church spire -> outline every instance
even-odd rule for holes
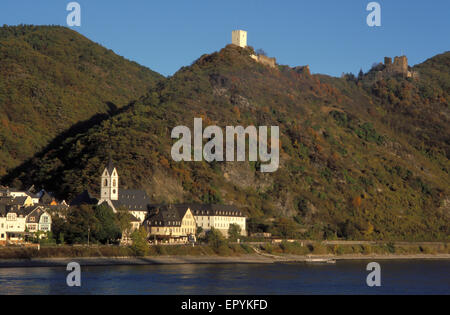
[[[102,174],[101,179],[101,188],[100,192],[101,200],[99,201],[106,201],[110,202],[114,200],[118,200],[119,186],[119,178],[117,170],[113,163],[111,155],[111,151],[109,151],[109,159],[108,164],[105,168]]]
[[[115,167],[114,166],[112,159],[111,152],[109,152],[109,160],[107,169],[110,175],[111,175]]]

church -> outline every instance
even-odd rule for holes
[[[121,189],[119,185],[119,174],[111,159],[101,174],[100,198],[95,198],[87,190],[79,195],[72,201],[71,206],[77,206],[82,204],[99,205],[106,203],[116,212],[121,210],[128,211],[132,214],[132,219],[133,229],[143,226],[148,230],[151,239],[172,243],[173,242],[187,242],[189,235],[194,235],[198,226],[205,232],[213,228],[217,229],[227,238],[230,225],[235,224],[240,227],[241,235],[246,235],[246,218],[244,214],[234,206],[228,205],[200,204],[187,204],[165,205],[152,204],[150,198],[144,190],[134,189]]]
[[[119,189],[119,178],[117,170],[110,159],[108,166],[104,170],[101,176],[101,181],[100,198],[97,205],[99,205],[105,202],[116,212],[119,210],[128,210],[134,217],[138,219],[140,224],[144,221],[148,212],[152,206],[150,204],[150,199],[145,191],[133,189]]]

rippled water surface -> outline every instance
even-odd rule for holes
[[[327,264],[303,264],[238,265],[232,264],[123,266],[99,267],[81,267],[82,285],[79,289],[67,287],[66,282],[67,271],[63,268],[0,268],[0,294],[450,294],[450,261],[446,260],[437,261],[380,261],[382,287],[370,288],[366,286],[366,278],[369,272],[365,270],[368,261],[338,261],[335,265]]]

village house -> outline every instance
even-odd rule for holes
[[[0,188],[0,244],[15,243],[23,242],[26,236],[39,232],[50,232],[52,220],[47,207],[43,205],[34,204],[35,198],[27,192],[6,188]]]
[[[190,209],[182,205],[169,205],[165,206],[156,206],[150,210],[147,218],[144,222],[144,225],[147,231],[151,241],[167,243],[186,243],[190,240],[194,239],[197,227],[195,219]]]
[[[19,243],[25,240],[25,236],[41,231],[46,233],[51,231],[51,224],[52,222],[50,214],[41,206],[35,207],[21,208],[18,210],[15,208],[9,210],[5,207],[0,206],[0,244],[13,243]]]
[[[34,233],[39,231],[44,232],[50,232],[51,230],[52,219],[50,214],[46,210],[43,206],[32,206],[22,209],[23,213],[26,219],[25,223],[27,232]]]
[[[186,206],[189,207],[193,213],[198,227],[201,227],[204,231],[208,231],[212,228],[219,230],[227,238],[230,225],[235,224],[239,226],[241,230],[241,235],[244,236],[246,235],[246,218],[239,209],[233,206],[227,205],[199,204],[191,204]]]
[[[0,201],[10,198],[14,198],[14,203],[26,207],[34,205],[57,206],[68,207],[67,203],[63,200],[62,202],[57,201],[55,197],[50,193],[44,190],[42,190],[37,193],[32,192],[33,187],[26,191],[16,189],[7,187],[0,187]]]
[[[12,243],[17,243],[21,242],[24,238],[26,225],[25,224],[26,218],[22,215],[15,212],[6,212],[8,213],[2,212],[4,213],[0,213],[0,243],[5,244],[9,242]]]

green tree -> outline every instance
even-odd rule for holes
[[[67,240],[68,244],[81,243],[85,243],[89,240],[91,242],[96,242],[95,235],[96,229],[99,224],[92,207],[88,205],[82,205],[78,207],[72,207],[69,211],[67,218],[67,225],[65,225],[65,233]]]
[[[64,234],[65,233],[61,232],[59,234],[59,243],[63,245],[65,244]]]
[[[127,211],[123,211],[119,210],[116,214],[116,223],[119,228],[119,229],[124,237],[128,238],[131,236],[132,230],[131,232],[132,226],[131,222],[132,214]]]
[[[61,235],[65,236],[64,235],[69,228],[67,220],[58,215],[53,215],[52,218],[52,228],[53,234],[55,238],[59,235],[59,240],[55,240],[60,242],[60,244],[64,244],[64,236],[62,240],[61,239]]]
[[[148,254],[149,252],[149,248],[147,240],[147,232],[145,228],[144,227],[140,227],[140,228],[132,232],[131,237],[133,244],[132,242],[131,248],[133,252],[136,256],[144,256]]]
[[[364,73],[362,69],[360,69],[360,71],[358,75],[358,81],[363,79],[364,77]]]
[[[215,250],[217,250],[224,245],[225,245],[225,240],[221,232],[213,227],[211,227],[211,228],[206,234],[206,240],[209,246]]]
[[[95,216],[97,219],[97,224],[94,235],[95,238],[102,243],[107,243],[114,242],[120,238],[121,232],[120,228],[117,223],[116,216],[113,211],[111,207],[104,203],[95,208]]]
[[[296,223],[292,220],[285,218],[279,218],[276,222],[275,220],[274,226],[272,230],[274,235],[278,235],[283,238],[295,238],[296,236],[297,231],[297,227]]]
[[[203,232],[204,231],[202,227],[200,225],[198,228],[197,226],[196,233],[196,237],[198,238]]]
[[[230,224],[228,231],[228,236],[229,240],[234,242],[237,241],[238,238],[240,238],[241,232],[241,227],[237,224]]]

